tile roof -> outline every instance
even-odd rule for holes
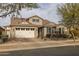
[[[13,17],[11,20],[11,25],[9,26],[35,26],[39,27],[41,25],[36,25],[31,23],[27,20],[29,20],[29,18],[34,17],[38,17],[42,19],[43,21],[43,25],[41,26],[55,26],[57,25],[53,22],[51,22],[38,16],[37,15],[33,15],[35,16],[32,16],[26,19],[27,18],[21,18]],[[29,24],[22,24],[22,22],[27,22]]]

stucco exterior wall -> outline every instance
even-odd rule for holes
[[[67,27],[60,25],[61,26],[57,26],[57,31],[58,31],[60,27],[62,29],[63,27],[64,29],[64,34],[68,34],[68,30]],[[63,33],[62,30],[61,31],[61,33]]]
[[[38,36],[38,28],[35,28],[35,38],[39,37]]]
[[[10,27],[6,27],[5,30],[7,36],[8,34],[8,38],[10,38],[11,37],[10,32],[11,28]]]
[[[44,38],[46,36],[47,32],[47,27],[44,27]]]

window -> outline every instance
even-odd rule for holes
[[[26,30],[31,30],[28,28],[26,28]]]
[[[33,19],[33,22],[39,22],[39,19]]]
[[[21,28],[21,30],[25,30],[25,28]]]
[[[35,22],[35,19],[33,19],[33,22]]]
[[[16,28],[16,30],[20,30],[20,28]]]
[[[64,34],[64,28],[59,28],[59,32],[60,34]]]
[[[36,19],[36,22],[39,22],[39,19]]]
[[[51,28],[47,28],[47,33],[51,33]]]
[[[27,32],[27,27],[26,30]]]
[[[61,28],[59,28],[59,32],[61,35]]]
[[[31,28],[31,30],[34,30],[34,28]]]
[[[52,33],[55,33],[56,29],[54,28],[52,28]]]
[[[62,34],[64,34],[64,28],[62,28]]]

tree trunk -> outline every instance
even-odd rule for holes
[[[74,32],[69,29],[69,31],[73,39],[74,43],[74,49],[75,47],[75,41],[76,43],[75,38]]]
[[[72,34],[74,42],[74,49],[75,47],[75,42],[76,44],[74,33],[72,31]]]
[[[73,32],[71,32],[74,42],[75,42],[75,37]]]

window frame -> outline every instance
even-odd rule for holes
[[[21,28],[21,30],[25,30],[25,28]]]
[[[16,28],[16,30],[21,30],[21,28]]]
[[[32,22],[39,22],[39,19],[32,19]]]

